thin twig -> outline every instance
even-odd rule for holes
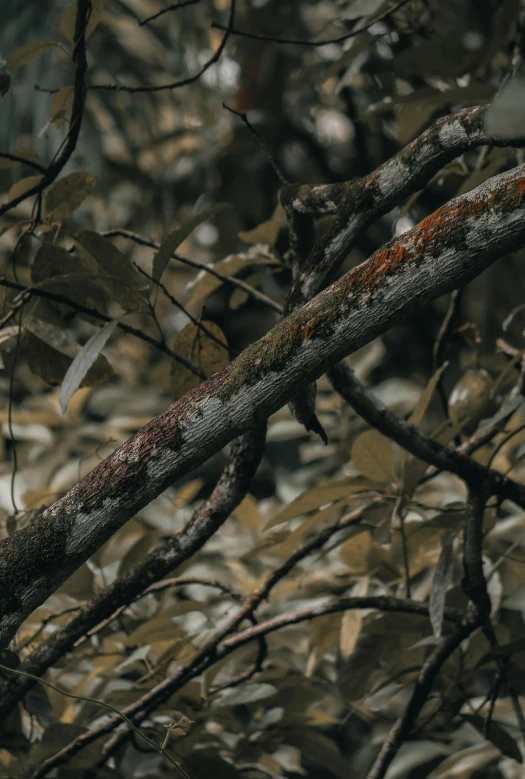
[[[4,152],[0,154],[0,158],[3,158],[26,165],[43,174],[46,172],[46,168],[38,163],[36,162],[11,153]]]
[[[280,168],[271,151],[256,129],[249,120],[246,113],[237,111],[229,106],[223,101],[223,107],[234,115],[238,116],[247,128],[254,136],[266,153],[273,169],[283,186],[289,184],[289,183]]]
[[[118,709],[104,701],[86,696],[79,696],[66,691],[45,680],[23,671],[0,664],[0,669],[5,672],[30,678],[42,684],[63,696],[71,699],[94,704],[102,707],[112,712],[126,723],[131,730],[143,739],[158,752],[160,752],[179,772],[185,779],[190,779],[185,771],[165,752],[151,739],[146,735],[124,714]]]
[[[40,194],[56,179],[75,151],[79,138],[83,115],[85,99],[85,77],[87,70],[85,31],[91,12],[91,0],[78,0],[74,38],[74,46],[72,58],[75,64],[75,69],[73,101],[68,133],[60,151],[50,165],[45,170],[39,182],[28,190],[9,201],[0,207],[0,217],[4,214],[32,196]]]
[[[123,91],[130,93],[156,92],[176,89],[193,83],[200,79],[207,70],[219,60],[222,53],[233,28],[235,11],[236,0],[230,0],[230,9],[228,22],[226,26],[222,28],[225,32],[220,44],[216,51],[206,62],[197,73],[192,76],[166,84],[157,86],[146,86],[130,87],[113,83],[107,84],[96,84],[88,85],[87,89],[94,90]]]
[[[176,11],[182,8],[199,3],[202,0],[181,0],[181,2],[174,4],[162,9],[156,13],[146,18],[139,22],[139,26],[147,25],[148,23],[157,19],[167,13],[172,11]]]
[[[381,16],[373,19],[367,24],[341,36],[335,38],[318,41],[314,41],[301,39],[283,38],[278,38],[274,36],[253,33],[232,28],[231,34],[252,39],[269,41],[278,44],[309,46],[314,47],[319,47],[331,44],[336,44],[347,40],[369,29],[376,23],[383,21],[396,12],[411,0],[400,0],[394,8],[390,9]],[[224,30],[225,27],[215,22],[212,27],[218,29]]]
[[[70,299],[58,293],[53,293],[43,289],[31,287],[25,287],[22,285],[0,277],[0,285],[8,288],[15,289],[35,297],[40,297],[54,302],[63,304],[80,313],[99,319],[100,321],[109,322],[113,321],[111,317],[103,313],[92,307],[86,306]],[[203,380],[207,378],[206,374],[196,367],[188,360],[170,349],[166,344],[123,322],[119,322],[117,326],[120,330],[136,337],[148,343],[167,355],[184,366],[194,374]]]
[[[442,362],[442,355],[446,341],[449,336],[449,332],[456,314],[461,298],[462,289],[456,289],[451,294],[447,311],[443,319],[433,346],[433,373],[436,373]],[[440,377],[437,387],[443,410],[446,416],[448,413],[448,405],[446,396],[444,390],[442,377]]]
[[[137,263],[133,263],[138,272],[145,276],[148,280],[159,288],[170,302],[182,312],[213,341],[231,355],[235,355],[238,353],[229,347],[228,344],[223,342],[186,309],[175,297],[171,295],[163,283],[156,279],[141,268]]]
[[[214,276],[219,279],[224,283],[230,284],[243,290],[255,299],[277,312],[282,313],[282,307],[275,301],[255,289],[245,282],[234,277],[228,276],[218,271],[212,266],[208,265],[197,260],[187,258],[177,253],[173,253],[172,257],[183,264],[206,272]],[[139,245],[146,246],[156,249],[160,248],[161,243],[153,239],[143,237],[138,234],[128,230],[118,228],[107,230],[99,234],[105,237],[110,237],[119,236],[131,240]]]
[[[10,495],[15,517],[18,513],[18,509],[15,497],[15,482],[18,469],[17,450],[15,438],[12,423],[12,416],[14,392],[14,381],[17,362],[20,345],[22,325],[22,316],[23,308],[21,308],[16,338],[12,364],[9,377],[8,419],[8,424],[9,434],[11,438],[13,458],[13,469],[10,482]]]

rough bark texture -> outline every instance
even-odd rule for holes
[[[41,643],[20,665],[19,670],[36,676],[41,675],[74,647],[75,643],[103,621],[108,619],[123,606],[130,603],[153,583],[166,576],[195,554],[219,528],[244,498],[264,452],[266,433],[266,424],[243,435],[233,443],[226,466],[209,498],[200,506],[182,531],[151,552],[126,575],[117,579],[92,601],[87,603],[46,641]],[[18,675],[0,683],[0,719],[6,715],[35,683],[34,679]]]
[[[301,263],[301,269],[290,291],[286,306],[287,312],[297,309],[320,291],[326,278],[340,265],[360,234],[376,220],[426,184],[442,167],[470,149],[485,145],[501,147],[525,145],[523,139],[504,139],[488,136],[483,125],[486,106],[476,106],[440,118],[429,128],[390,159],[366,176],[345,182],[311,187],[306,185],[290,185],[282,189],[281,200],[287,211],[296,210],[299,214],[320,213],[338,215],[328,235],[317,241],[307,259]]]
[[[525,239],[525,165],[496,177],[463,196],[450,201],[411,230],[383,247],[367,260],[280,323],[220,373],[213,376],[144,427],[31,524],[0,544],[0,585],[4,606],[0,627],[0,643],[6,644],[29,613],[48,597],[126,521],[168,487],[243,432],[263,422],[302,387],[322,375],[333,364],[379,335],[403,316],[422,307],[435,298],[468,282],[502,255],[520,247]]]

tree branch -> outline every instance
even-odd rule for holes
[[[122,608],[154,588],[154,583],[174,570],[195,554],[218,529],[244,498],[264,452],[266,424],[244,435],[233,443],[227,464],[215,488],[206,502],[197,510],[182,532],[170,538],[161,546],[154,550],[125,576],[119,578],[92,601],[84,605],[72,618],[32,652],[20,665],[20,670],[39,677],[101,623],[112,618]],[[0,685],[0,720],[7,714],[35,683],[30,678],[18,676]]]
[[[337,269],[352,247],[356,240],[369,225],[388,212],[398,203],[421,188],[445,165],[466,151],[488,144],[499,147],[524,146],[525,139],[510,140],[490,137],[484,132],[483,121],[487,105],[462,110],[439,119],[428,129],[394,156],[366,176],[341,183],[314,186],[302,185],[290,185],[281,189],[281,202],[288,211],[292,208],[301,213],[336,213],[337,218],[328,235],[316,241],[289,294],[286,306],[287,311],[295,310],[320,291],[327,277]]]
[[[0,217],[23,201],[34,195],[41,193],[56,179],[75,151],[80,133],[83,115],[85,98],[85,77],[87,70],[85,31],[91,10],[91,0],[78,0],[75,27],[74,40],[73,59],[75,66],[73,101],[68,133],[62,150],[45,170],[41,179],[37,184],[0,207]]]
[[[0,543],[0,587],[5,603],[0,625],[0,640],[8,643],[25,617],[50,595],[124,523],[168,487],[243,432],[266,419],[302,388],[323,374],[330,366],[388,329],[395,321],[427,305],[431,300],[468,282],[502,255],[520,247],[525,239],[525,165],[497,176],[463,196],[450,201],[415,227],[376,252],[367,262],[352,270],[306,305],[282,321],[223,370],[191,391],[122,445],[71,490],[26,527]],[[505,496],[525,507],[525,487],[509,481],[513,488]]]
[[[522,487],[502,474],[484,466],[463,453],[444,446],[422,432],[415,426],[397,417],[367,391],[356,378],[345,362],[339,362],[327,372],[334,388],[353,409],[369,424],[416,457],[441,470],[456,474],[468,484],[485,483],[488,493],[520,503],[522,499]]]

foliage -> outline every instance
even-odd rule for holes
[[[236,504],[189,556],[115,606],[48,662],[45,655],[91,607],[180,539],[187,539],[227,489],[217,479],[236,463],[234,444],[167,489],[122,527],[22,624],[11,646],[0,653],[3,693],[27,682],[0,726],[0,776],[28,776],[296,778],[401,777],[519,777],[523,768],[524,547],[525,507],[476,489],[460,475],[406,450],[380,426],[385,413],[407,420],[420,433],[523,485],[525,481],[523,291],[520,254],[501,261],[463,289],[400,322],[344,360],[379,408],[377,424],[370,424],[343,401],[326,374],[318,381],[316,411],[327,447],[284,407],[270,417],[263,461]],[[3,392],[0,503],[2,538],[9,540],[133,434],[209,376],[214,376],[279,321],[303,261],[278,178],[309,185],[359,182],[442,117],[495,97],[484,128],[497,138],[453,157],[359,233],[336,273],[342,275],[445,203],[523,161],[515,105],[522,97],[521,52],[523,9],[517,0],[309,1],[151,3],[139,0],[56,3],[26,0],[7,10],[1,50],[11,81],[0,80],[7,124],[0,134],[2,309],[0,340]],[[469,524],[479,520],[479,568],[490,599],[490,620],[469,563]],[[338,217],[319,209],[312,232],[320,239],[331,232]],[[141,709],[140,702],[172,678],[170,693]],[[436,671],[413,717],[409,708],[435,664]],[[390,765],[380,750],[393,745]],[[89,733],[110,723],[91,743]]]

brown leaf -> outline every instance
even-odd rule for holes
[[[94,259],[106,277],[107,288],[111,298],[126,310],[137,310],[144,306],[146,285],[141,277],[133,267],[127,258],[106,238],[93,231],[83,230],[74,233],[74,239],[82,256]]]
[[[58,42],[51,40],[41,41],[29,44],[17,50],[7,58],[6,64],[7,70],[14,71],[26,64],[35,58],[58,46]]]
[[[246,243],[267,245],[273,247],[277,240],[281,224],[284,217],[284,209],[279,202],[276,206],[270,219],[260,224],[251,230],[247,231],[240,231],[237,236]]]
[[[387,552],[378,544],[374,541],[369,531],[359,528],[357,534],[350,538],[341,545],[340,552],[340,560],[352,574],[363,575],[373,573],[376,568],[381,565],[384,560],[387,556]]]
[[[245,253],[230,255],[222,260],[213,264],[212,268],[226,276],[234,276],[241,270],[249,265],[260,264],[274,264],[276,261],[274,257],[259,245],[253,247]],[[192,307],[202,303],[218,288],[224,283],[222,280],[202,270],[188,286],[188,290],[193,290],[192,294],[187,304],[188,307]]]
[[[375,430],[368,430],[359,436],[353,444],[351,452],[351,460],[356,469],[364,476],[376,482],[397,482],[396,464],[394,454],[390,440]]]
[[[210,376],[225,368],[229,361],[228,352],[213,340],[199,327],[191,321],[179,332],[173,345],[173,351],[191,361],[194,366]],[[174,360],[171,364],[171,389],[173,400],[177,399],[201,382],[200,378]],[[202,323],[217,339],[226,344],[226,339],[221,329],[213,322],[206,321]]]
[[[275,516],[267,522],[263,529],[267,530],[289,520],[319,508],[334,501],[376,488],[378,485],[360,477],[346,477],[342,479],[315,486],[300,495]]]
[[[46,219],[54,223],[60,222],[65,218],[70,216],[81,204],[90,193],[94,180],[92,176],[83,172],[75,172],[61,178],[56,181],[47,189],[44,200],[44,208]]]
[[[43,242],[36,254],[31,269],[31,277],[34,286],[63,295],[73,301],[89,307],[94,307],[102,313],[106,312],[109,301],[107,286],[107,278],[93,258],[87,253],[81,256],[72,254],[59,245]],[[51,304],[63,309],[69,313],[72,309],[58,304]]]
[[[153,264],[152,277],[159,282],[172,255],[193,231],[198,226],[209,219],[216,214],[228,208],[233,207],[228,203],[219,203],[211,208],[197,214],[185,223],[179,228],[171,232],[162,243],[155,255],[153,259]]]
[[[77,2],[73,2],[72,4],[66,7],[60,21],[60,32],[70,41],[74,44],[74,36],[76,23],[77,9]],[[85,33],[86,40],[90,36],[101,19],[104,8],[104,0],[91,0],[91,9]]]
[[[8,200],[12,200],[27,192],[39,183],[42,179],[42,175],[34,175],[32,176],[26,177],[16,182],[11,187],[8,194]]]
[[[50,102],[50,110],[51,122],[60,127],[64,120],[68,118],[71,114],[73,104],[74,88],[71,84],[60,89],[55,93],[53,95]]]
[[[57,385],[61,383],[74,357],[81,351],[81,347],[61,329],[44,321],[31,318],[24,323],[25,332],[21,340],[21,352],[33,372],[52,385]],[[94,386],[108,381],[115,378],[115,373],[104,356],[99,355],[81,382],[80,386]]]
[[[447,591],[451,583],[453,566],[453,547],[454,535],[451,533],[444,533],[442,541],[442,547],[439,559],[435,569],[430,593],[429,604],[429,614],[435,638],[441,638],[446,596]]]

